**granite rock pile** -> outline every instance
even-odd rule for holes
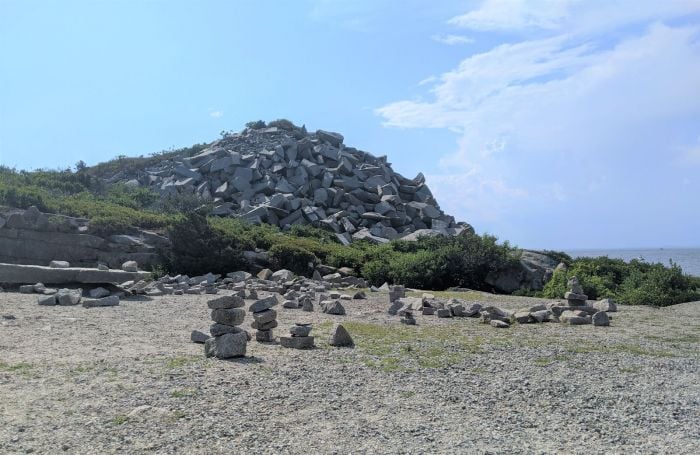
[[[226,135],[195,156],[189,157],[182,156],[164,160],[145,170],[122,171],[108,178],[108,182],[121,182],[131,186],[146,186],[165,196],[192,195],[201,200],[213,203],[213,215],[241,217],[253,223],[266,223],[285,228],[297,224],[310,224],[331,229],[345,245],[360,238],[381,244],[395,238],[415,239],[419,235],[455,235],[471,227],[442,212],[428,187],[422,174],[413,179],[408,179],[393,171],[385,156],[378,157],[345,145],[342,134],[320,130],[311,133],[288,122],[278,122],[268,128],[261,122],[238,133]]]

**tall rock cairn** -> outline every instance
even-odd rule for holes
[[[258,300],[249,309],[253,316],[254,321],[251,325],[253,329],[256,329],[256,341],[261,342],[273,342],[275,338],[272,330],[277,327],[277,312],[272,307],[277,304],[277,299],[273,296]]]
[[[229,295],[210,300],[207,304],[211,310],[211,318],[213,322],[210,328],[211,337],[205,341],[205,356],[222,359],[245,356],[248,338],[248,333],[239,327],[243,323],[245,316],[244,301],[239,295]]]
[[[268,126],[261,122],[250,126],[239,133],[226,135],[195,156],[178,156],[164,160],[146,169],[135,171],[122,171],[108,178],[108,182],[122,182],[132,186],[147,186],[164,196],[191,195],[214,204],[213,215],[240,217],[254,223],[267,223],[284,228],[297,224],[308,224],[329,229],[345,244],[360,238],[380,244],[398,238],[416,236],[427,229],[452,236],[471,227],[442,212],[421,174],[411,180],[393,171],[385,156],[378,157],[345,145],[342,134],[320,130],[311,134],[287,121],[277,121]]]

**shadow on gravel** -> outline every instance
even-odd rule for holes
[[[248,357],[235,358],[225,359],[220,359],[220,361],[231,363],[242,364],[259,364],[266,363],[265,359],[253,356]]]

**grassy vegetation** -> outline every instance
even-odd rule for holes
[[[463,361],[468,356],[481,353],[483,338],[464,334],[456,331],[452,325],[438,326],[411,326],[378,324],[349,321],[342,324],[351,333],[356,346],[353,355],[359,355],[359,361],[365,365],[385,372],[408,371],[419,369],[428,369],[445,368]],[[324,347],[322,340],[327,338],[326,334],[330,331],[331,324],[318,324],[314,329],[320,341],[319,346]]]

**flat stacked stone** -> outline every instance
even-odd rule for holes
[[[309,349],[314,347],[314,337],[309,335],[312,329],[311,323],[297,323],[290,328],[291,337],[280,337],[280,343],[284,348],[303,349]]]
[[[568,279],[567,285],[569,290],[565,293],[564,297],[567,299],[569,306],[585,306],[588,296],[584,294],[584,292],[577,278],[575,276]]]
[[[251,326],[254,329],[256,329],[256,341],[261,342],[272,342],[275,340],[273,330],[278,325],[277,318],[277,312],[272,307],[276,305],[278,300],[273,296],[257,300],[249,309],[253,315],[254,321]]]
[[[210,328],[210,332],[212,337],[205,340],[205,353],[206,357],[215,357],[222,359],[245,356],[248,338],[248,334],[239,327],[243,322],[245,317],[244,303],[243,299],[236,295],[230,295],[217,298],[209,301],[207,304],[211,310],[211,318],[214,323]]]

